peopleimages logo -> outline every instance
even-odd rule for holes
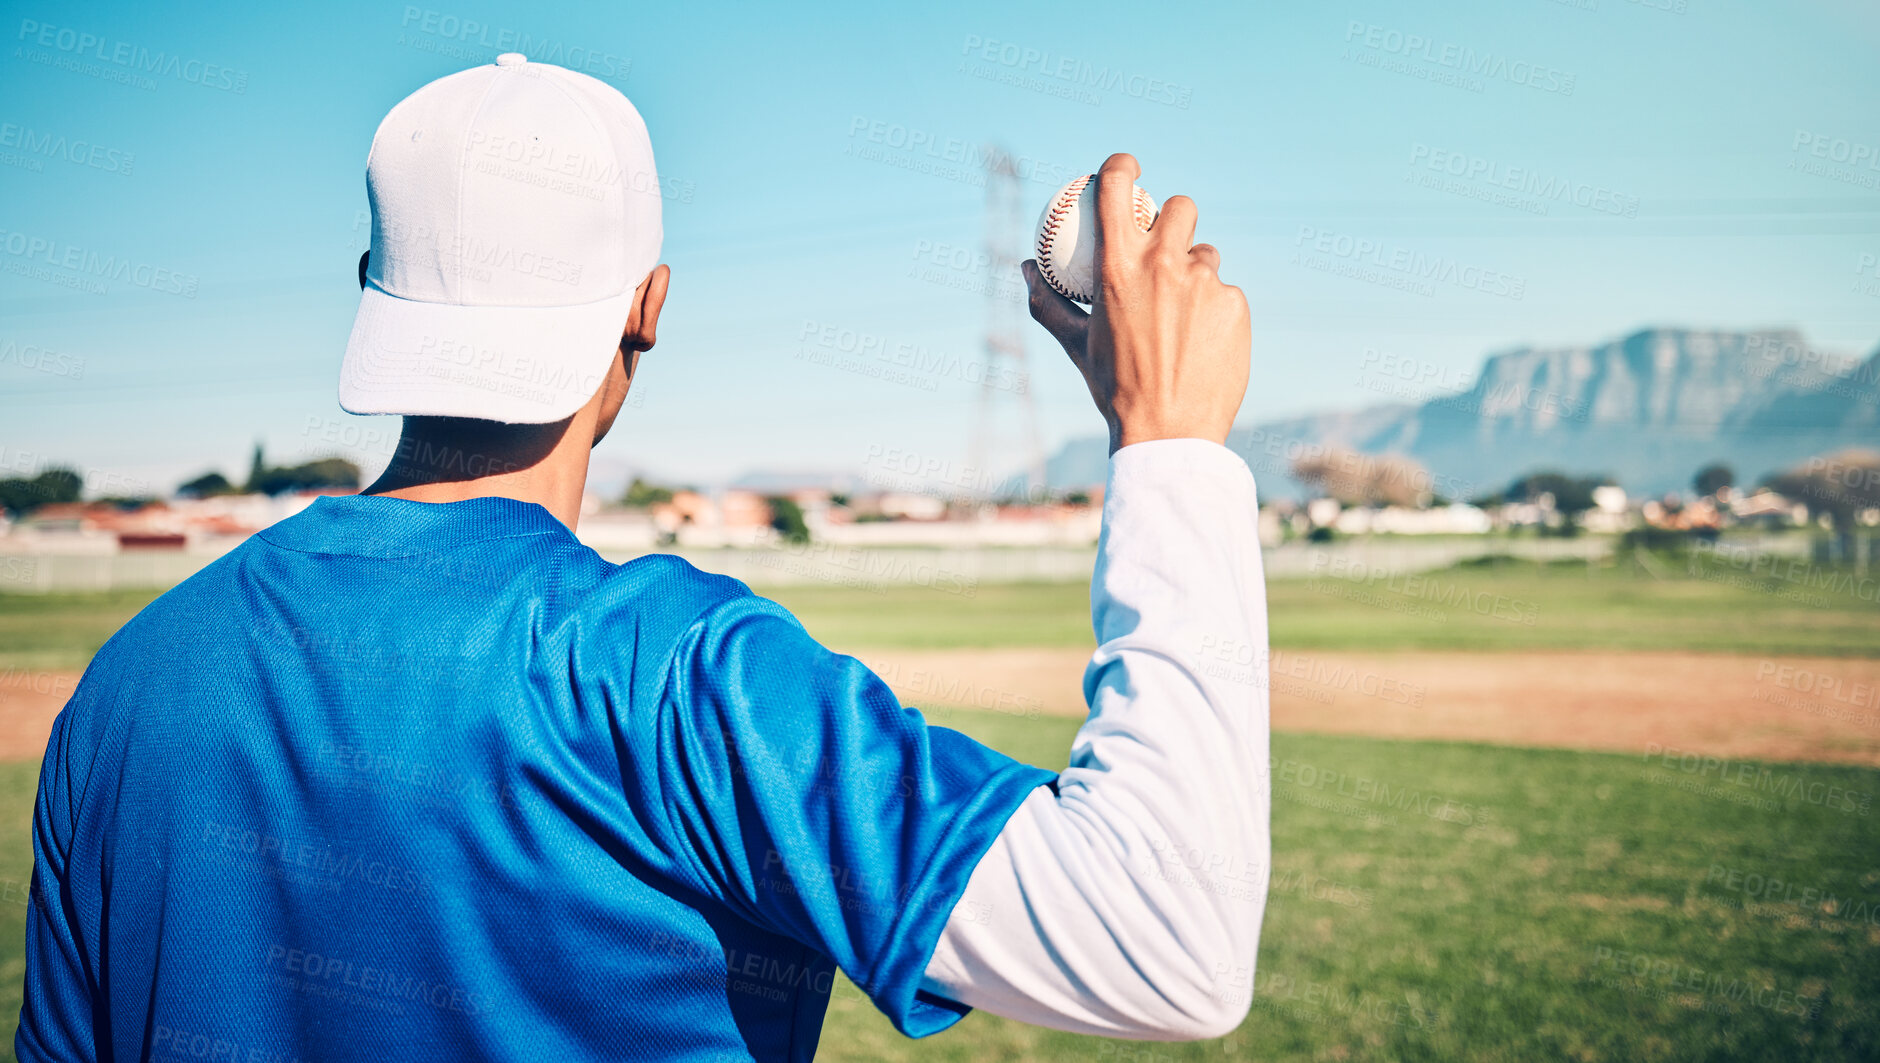
[[[991,150],[973,138],[946,136],[918,127],[858,115],[852,115],[848,130],[849,144],[843,154],[855,157],[923,171],[982,187],[989,162],[995,161]],[[1020,154],[1008,158],[1021,180],[1059,186],[1083,172]],[[908,160],[943,165],[910,165]]]
[[[1408,290],[1427,296],[1433,295],[1433,285],[1442,284],[1518,301],[1525,296],[1526,278],[1472,265],[1444,256],[1432,255],[1380,240],[1301,225],[1296,236],[1293,263],[1336,273],[1347,272],[1336,267],[1342,262],[1359,273],[1351,274],[1361,280],[1372,274],[1400,282]]]
[[[1530,62],[1447,42],[1440,42],[1426,36],[1354,20],[1348,22],[1345,41],[1376,53],[1430,65],[1464,75],[1499,81],[1561,95],[1572,95],[1577,81],[1575,74]]]
[[[962,47],[962,55],[1072,87],[1118,93],[1136,99],[1188,110],[1193,96],[1192,87],[1142,73],[1095,63],[1065,54],[968,33]],[[1101,102],[1094,98],[1083,102]]]
[[[0,251],[16,260],[5,272],[26,273],[25,266],[37,267],[42,278],[102,294],[104,281],[121,282],[158,292],[195,298],[200,278],[194,274],[184,274],[162,266],[103,253],[38,235],[0,229]],[[68,271],[61,274],[49,270]]]
[[[30,19],[22,19],[16,40],[62,53],[75,58],[96,60],[138,74],[168,77],[204,87],[245,94],[249,76],[247,72],[208,62],[101,36],[93,33],[55,26]],[[15,58],[33,59],[16,50]]]
[[[1880,172],[1880,144],[1859,142],[1819,132],[1797,129],[1792,142],[1791,150],[1798,153],[1803,152],[1813,157]]]
[[[1880,188],[1880,143],[1858,141],[1821,132],[1796,129],[1791,146],[1792,157],[1786,166],[1790,170],[1871,189]]]
[[[135,157],[133,153],[75,138],[68,138],[60,134],[48,133],[11,122],[0,123],[0,147],[33,158],[50,158],[111,173],[127,176],[131,174]]]
[[[0,365],[13,365],[59,377],[82,378],[86,367],[85,359],[31,344],[21,345],[10,339],[0,344]]]
[[[1629,218],[1636,217],[1640,198],[1602,186],[1543,173],[1531,167],[1505,165],[1500,161],[1419,142],[1412,146],[1408,180],[1444,191],[1457,191],[1435,177],[1455,178],[1462,182],[1479,184],[1494,192],[1505,191],[1530,202],[1534,213],[1546,214],[1549,204],[1567,202],[1590,211]],[[1509,204],[1529,209],[1518,201]]]
[[[1712,780],[1754,795],[1768,794],[1772,799],[1788,800],[1865,817],[1870,814],[1873,797],[1871,792],[1851,789],[1835,783],[1827,783],[1789,772],[1777,772],[1760,763],[1737,761],[1653,742],[1647,744],[1643,759],[1657,767],[1685,775],[1700,785]],[[1763,806],[1771,812],[1780,806],[1772,802]]]

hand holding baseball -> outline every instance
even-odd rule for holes
[[[1219,252],[1209,244],[1191,245],[1197,220],[1196,205],[1185,196],[1170,197],[1147,232],[1137,224],[1135,181],[1141,170],[1132,155],[1112,154],[1097,174],[1095,261],[1097,274],[1092,311],[1086,312],[1043,279],[1035,259],[1023,263],[1032,316],[1061,343],[1081,373],[1110,430],[1110,453],[1133,443],[1166,438],[1202,438],[1224,444],[1247,387],[1250,364],[1250,310],[1241,290],[1218,280]]]

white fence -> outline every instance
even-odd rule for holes
[[[668,550],[704,570],[730,575],[754,587],[819,584],[877,587],[909,585],[955,590],[982,584],[1089,579],[1096,552],[1091,546],[971,547],[847,546],[813,542],[803,546]],[[1326,545],[1295,541],[1264,550],[1265,569],[1270,579],[1300,578],[1360,566],[1371,571],[1422,572],[1493,554],[1533,560],[1602,559],[1612,555],[1616,540],[1599,535],[1570,539],[1513,539],[1496,536],[1429,540],[1410,538],[1343,539]],[[180,582],[218,557],[232,542],[190,551],[135,550],[100,553],[29,552],[16,542],[0,536],[0,593],[34,593],[168,587]],[[1731,544],[1759,552],[1808,557],[1809,541],[1804,535],[1769,538],[1731,538]],[[616,564],[653,551],[603,546],[601,555]]]

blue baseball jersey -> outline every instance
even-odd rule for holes
[[[301,1060],[808,1060],[814,1053],[837,967],[911,1037],[946,1028],[967,1009],[920,990],[923,971],[976,863],[1028,792],[1055,777],[923,720],[858,661],[823,648],[779,605],[669,555],[606,563],[541,506],[498,497],[439,504],[361,496],[328,498],[256,535],[147,607],[102,648],[52,731],[38,792],[19,1058],[268,1062]]]

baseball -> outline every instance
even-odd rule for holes
[[[1035,257],[1043,277],[1056,291],[1075,301],[1088,305],[1093,302],[1096,288],[1094,253],[1096,238],[1096,178],[1095,174],[1077,177],[1059,190],[1046,205],[1040,216],[1035,241]],[[1138,186],[1133,186],[1134,218],[1143,231],[1148,231],[1157,215],[1157,206],[1154,200]]]

